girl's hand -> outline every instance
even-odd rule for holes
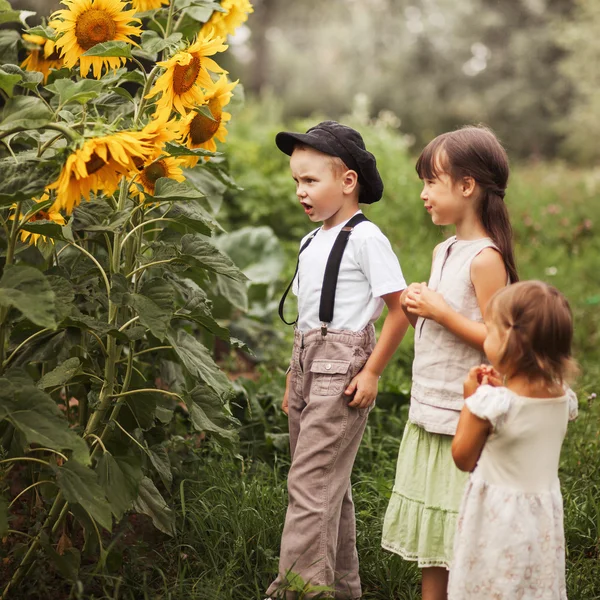
[[[409,294],[420,294],[421,290],[421,283],[411,283],[408,287],[404,289],[401,295],[400,299],[401,307],[406,311],[407,307],[406,301]]]
[[[482,368],[486,365],[479,365],[471,368],[466,379],[463,384],[463,395],[465,399],[473,395],[478,388],[482,383]]]
[[[412,285],[407,289],[409,290],[406,296],[406,306],[409,313],[417,315],[422,318],[431,319],[437,322],[441,321],[443,316],[448,309],[448,305],[441,294],[432,290],[424,283],[420,283],[420,292],[411,291]]]
[[[479,382],[483,385],[489,385],[493,387],[497,387],[502,385],[502,378],[500,374],[493,367],[489,365],[481,365],[478,378]]]
[[[359,374],[355,376],[345,391],[345,395],[350,396],[354,393],[354,397],[349,403],[349,407],[362,408],[366,408],[373,404],[377,395],[379,376],[370,371],[363,369]]]

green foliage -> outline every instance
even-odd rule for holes
[[[0,131],[0,343],[0,464],[3,468],[0,502],[0,533],[9,536],[8,576],[3,583],[3,597],[19,597],[28,584],[22,580],[29,569],[44,571],[40,558],[46,557],[75,590],[110,564],[112,548],[126,519],[134,513],[147,516],[161,534],[176,535],[175,515],[169,505],[180,458],[175,455],[183,435],[215,446],[235,446],[239,424],[232,414],[233,387],[213,355],[216,342],[243,348],[213,312],[213,300],[227,307],[229,294],[214,292],[227,282],[235,288],[236,304],[246,306],[251,282],[221,247],[223,230],[216,218],[226,186],[236,187],[220,154],[164,142],[141,128],[152,120],[155,107],[145,98],[161,67],[146,71],[139,62],[111,71],[96,80],[82,78],[76,68],[52,70],[44,87],[44,75],[9,64],[0,66],[0,93],[5,96]],[[184,48],[183,41],[195,36],[203,25],[194,9],[203,8],[205,20],[221,5],[173,0],[168,7],[153,12],[142,37],[142,57],[154,62]],[[124,145],[83,157],[79,153],[88,141],[126,132],[135,142],[147,135],[146,152],[137,156],[144,166],[163,159],[177,163],[180,156],[201,157],[182,182],[162,176],[139,199],[135,193],[139,173],[130,166],[110,174],[110,162],[131,151]],[[86,56],[134,58],[128,42],[105,42],[88,49]],[[58,181],[61,171],[68,182],[83,185],[69,204]],[[0,57],[4,46],[31,49],[17,33],[16,39],[1,32]],[[0,0],[1,23],[26,17]],[[242,266],[259,273],[265,253],[253,247],[254,262]],[[262,229],[255,234],[272,242],[268,251],[277,251],[277,240]],[[53,30],[43,25],[30,33],[52,38]],[[78,161],[77,174],[67,171],[72,160]],[[277,277],[277,263],[266,267]]]

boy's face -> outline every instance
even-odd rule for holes
[[[293,178],[296,183],[296,193],[303,208],[312,222],[323,222],[325,229],[332,227],[350,218],[358,208],[358,202],[354,193],[356,186],[356,172],[343,169],[336,169],[329,156],[311,148],[302,147],[294,150],[290,159],[290,166]]]

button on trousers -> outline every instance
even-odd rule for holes
[[[328,586],[335,590],[335,598],[356,599],[361,597],[361,592],[356,545],[356,530],[350,478],[353,465],[371,407],[364,409],[351,408],[347,405],[351,399],[343,393],[352,379],[363,367],[375,345],[374,327],[370,325],[360,332],[330,330],[324,337],[319,329],[303,333],[296,331],[292,359],[288,401],[290,442],[292,461],[288,477],[288,507],[282,537],[278,576],[266,592],[270,597],[296,600],[298,593],[289,589],[289,584],[297,574],[307,586]],[[317,596],[319,591],[305,593],[305,599]]]

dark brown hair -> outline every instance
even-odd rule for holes
[[[439,176],[440,172],[446,172],[455,183],[466,177],[472,177],[483,191],[478,201],[478,215],[485,229],[498,248],[503,258],[506,269],[511,282],[518,282],[518,277],[513,248],[513,235],[508,212],[504,199],[509,173],[508,157],[504,149],[492,131],[484,126],[468,126],[461,129],[439,135],[426,146],[417,160],[416,171],[421,179],[432,179]]]
[[[540,379],[549,384],[566,382],[575,375],[577,369],[571,355],[571,348],[573,333],[572,313],[567,299],[556,288],[541,281],[532,280],[516,283],[501,289],[492,297],[486,310],[486,316],[492,319],[502,328],[507,330],[507,335],[499,354],[498,364],[504,375],[525,374],[532,379]]]

